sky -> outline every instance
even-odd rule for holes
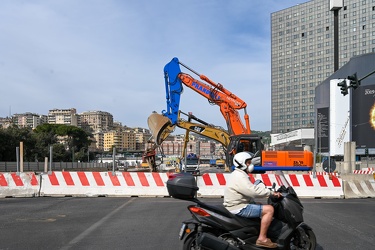
[[[305,2],[304,0],[231,0],[38,0],[1,0],[0,5],[0,78],[1,85],[0,106],[0,117],[29,112],[45,115],[52,109],[66,109],[75,108],[78,113],[97,110],[111,113],[115,120],[129,127],[140,127],[147,128],[147,118],[154,111],[161,113],[166,107],[163,67],[175,57],[197,72],[220,84],[246,102],[252,130],[264,131],[271,130],[271,44],[270,20],[271,13]],[[185,87],[181,97],[180,110],[186,113],[191,112],[197,117],[209,123],[226,128],[225,121],[218,106],[209,104],[206,98]],[[182,72],[196,76],[182,68]],[[240,111],[242,118],[245,112]]]

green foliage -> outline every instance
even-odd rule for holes
[[[59,124],[44,124],[39,126],[34,130],[27,128],[19,128],[16,126],[12,126],[6,129],[0,128],[0,161],[16,161],[16,147],[19,147],[21,140],[23,143],[24,147],[24,161],[44,161],[44,157],[49,157],[49,147],[53,145],[53,161],[71,161],[73,157],[74,151],[78,152],[82,149],[86,148],[87,149],[91,142],[90,135],[80,128],[74,126]]]
[[[32,130],[29,128],[19,128],[16,126],[11,126],[5,129],[0,129],[0,161],[4,161],[7,160],[12,161],[16,161],[16,148],[19,147],[20,149],[20,142],[23,142],[23,149],[24,159],[27,160],[32,159],[34,151],[32,146],[36,143],[31,136]]]
[[[271,131],[257,131],[253,130],[252,132],[251,130],[252,134],[256,134],[262,136],[262,139],[263,143],[270,143],[271,139]]]

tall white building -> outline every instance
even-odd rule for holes
[[[271,14],[272,51],[271,60],[272,68],[271,85],[272,99],[271,103],[272,125],[272,133],[284,133],[301,128],[313,128],[315,115],[314,109],[315,87],[334,73],[334,13],[330,9],[329,0],[312,0]],[[343,7],[338,12],[339,39],[338,43],[339,57],[339,68],[348,62],[352,56],[375,52],[375,0],[343,0]]]
[[[72,109],[55,109],[49,110],[48,117],[48,123],[51,124],[63,124],[67,125],[78,126],[78,115],[75,108],[70,108]]]

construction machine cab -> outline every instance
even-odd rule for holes
[[[253,153],[255,157],[259,157],[261,154],[262,149],[263,151],[264,146],[261,141],[262,137],[258,135],[254,134],[247,134],[245,135],[235,135],[230,137],[230,142],[228,146],[228,154],[226,157],[226,163],[228,167],[232,166],[233,158],[236,153],[243,152],[245,151]]]

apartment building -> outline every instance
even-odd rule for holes
[[[70,108],[72,109],[55,109],[49,110],[48,115],[48,123],[51,124],[63,124],[67,125],[78,126],[78,115],[75,108]]]
[[[11,123],[11,118],[7,117],[0,117],[0,128],[5,128],[9,127],[12,122]]]
[[[324,0],[312,0],[271,14],[271,97],[272,133],[284,133],[301,128],[313,128],[316,114],[314,108],[315,88],[327,78],[334,73],[334,13],[330,9],[330,1]],[[375,52],[375,0],[345,0],[342,7],[338,12],[338,32],[339,68],[348,62],[352,56]],[[348,72],[349,76],[354,72]]]
[[[104,131],[108,131],[113,129],[113,115],[108,112],[100,111],[87,111],[79,114],[79,127],[80,127],[86,131],[91,132]]]
[[[45,115],[41,115],[33,113],[28,112],[21,114],[13,114],[11,120],[13,124],[19,127],[30,127],[30,128],[34,129],[39,125],[46,123],[48,123],[48,117]]]
[[[90,149],[93,148],[95,150],[102,151],[100,152],[104,151],[104,132],[100,131],[92,133],[94,142],[93,143],[90,147]]]
[[[133,128],[134,134],[135,132],[136,150],[143,150],[143,152],[146,148],[147,143],[148,141],[151,137],[152,136],[150,131],[149,130],[144,128],[136,127],[137,128]]]
[[[104,137],[103,144],[103,150],[106,151],[112,151],[113,147],[116,147],[116,150],[121,151],[128,150],[133,151],[131,150],[136,150],[136,137],[134,132],[132,131],[118,131],[112,130],[114,131],[104,132],[103,135],[103,139]]]

